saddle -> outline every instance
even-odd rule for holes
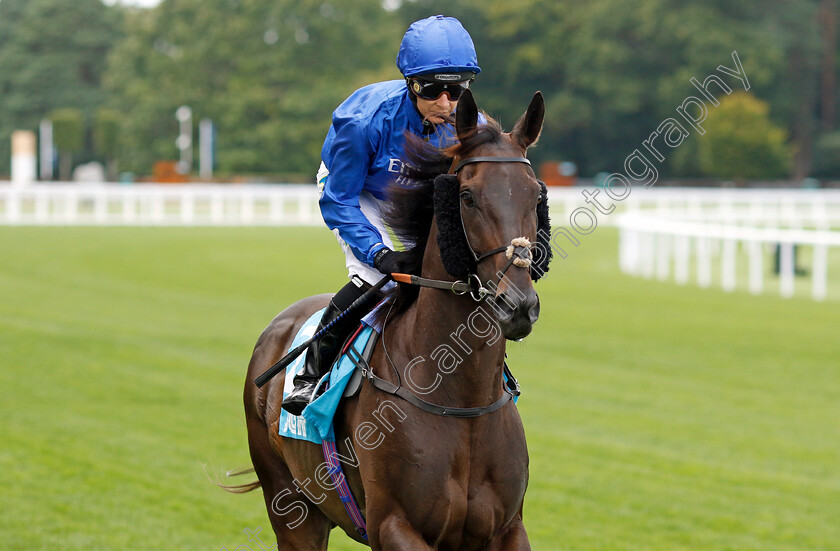
[[[361,385],[362,374],[356,367],[360,361],[367,363],[379,338],[379,334],[368,322],[363,321],[345,342],[341,352],[330,369],[319,382],[315,394],[315,398],[299,417],[282,410],[279,419],[279,435],[320,444],[325,440],[334,440],[333,417],[341,399],[346,396],[352,396],[357,393]],[[290,346],[290,351],[312,336],[321,318],[323,310],[314,313],[301,327]],[[303,367],[306,355],[301,355],[287,367],[283,392],[284,397],[293,389],[293,378]]]

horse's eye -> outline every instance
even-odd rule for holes
[[[471,192],[467,190],[460,192],[461,201],[462,199],[463,204],[469,208],[475,208],[475,203],[474,198]]]

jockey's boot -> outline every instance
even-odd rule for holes
[[[318,382],[335,360],[349,330],[357,326],[367,310],[363,305],[355,312],[351,312],[341,319],[320,338],[309,345],[306,354],[304,368],[294,379],[294,388],[283,401],[282,408],[293,415],[300,415],[305,407],[309,404]],[[371,286],[354,277],[352,281],[339,291],[329,303],[316,330],[316,333],[336,318]]]

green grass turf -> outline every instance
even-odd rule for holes
[[[270,532],[260,492],[233,496],[211,485],[206,475],[249,464],[241,401],[245,368],[255,339],[274,314],[297,297],[336,289],[345,282],[340,250],[327,230],[250,228],[6,228],[0,228],[0,433],[0,549],[105,549],[232,550],[248,543],[245,528]],[[524,343],[510,345],[510,362],[525,391],[519,405],[525,423],[531,459],[531,478],[524,519],[535,550],[830,550],[840,546],[840,312],[837,303],[732,293],[626,277],[618,273],[615,230],[599,228],[538,284],[544,312],[533,334]],[[360,549],[336,531],[330,549]]]

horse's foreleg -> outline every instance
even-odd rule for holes
[[[433,547],[427,544],[420,534],[402,517],[398,516],[390,516],[380,523],[373,533],[369,534],[371,547],[375,551],[433,551]]]

